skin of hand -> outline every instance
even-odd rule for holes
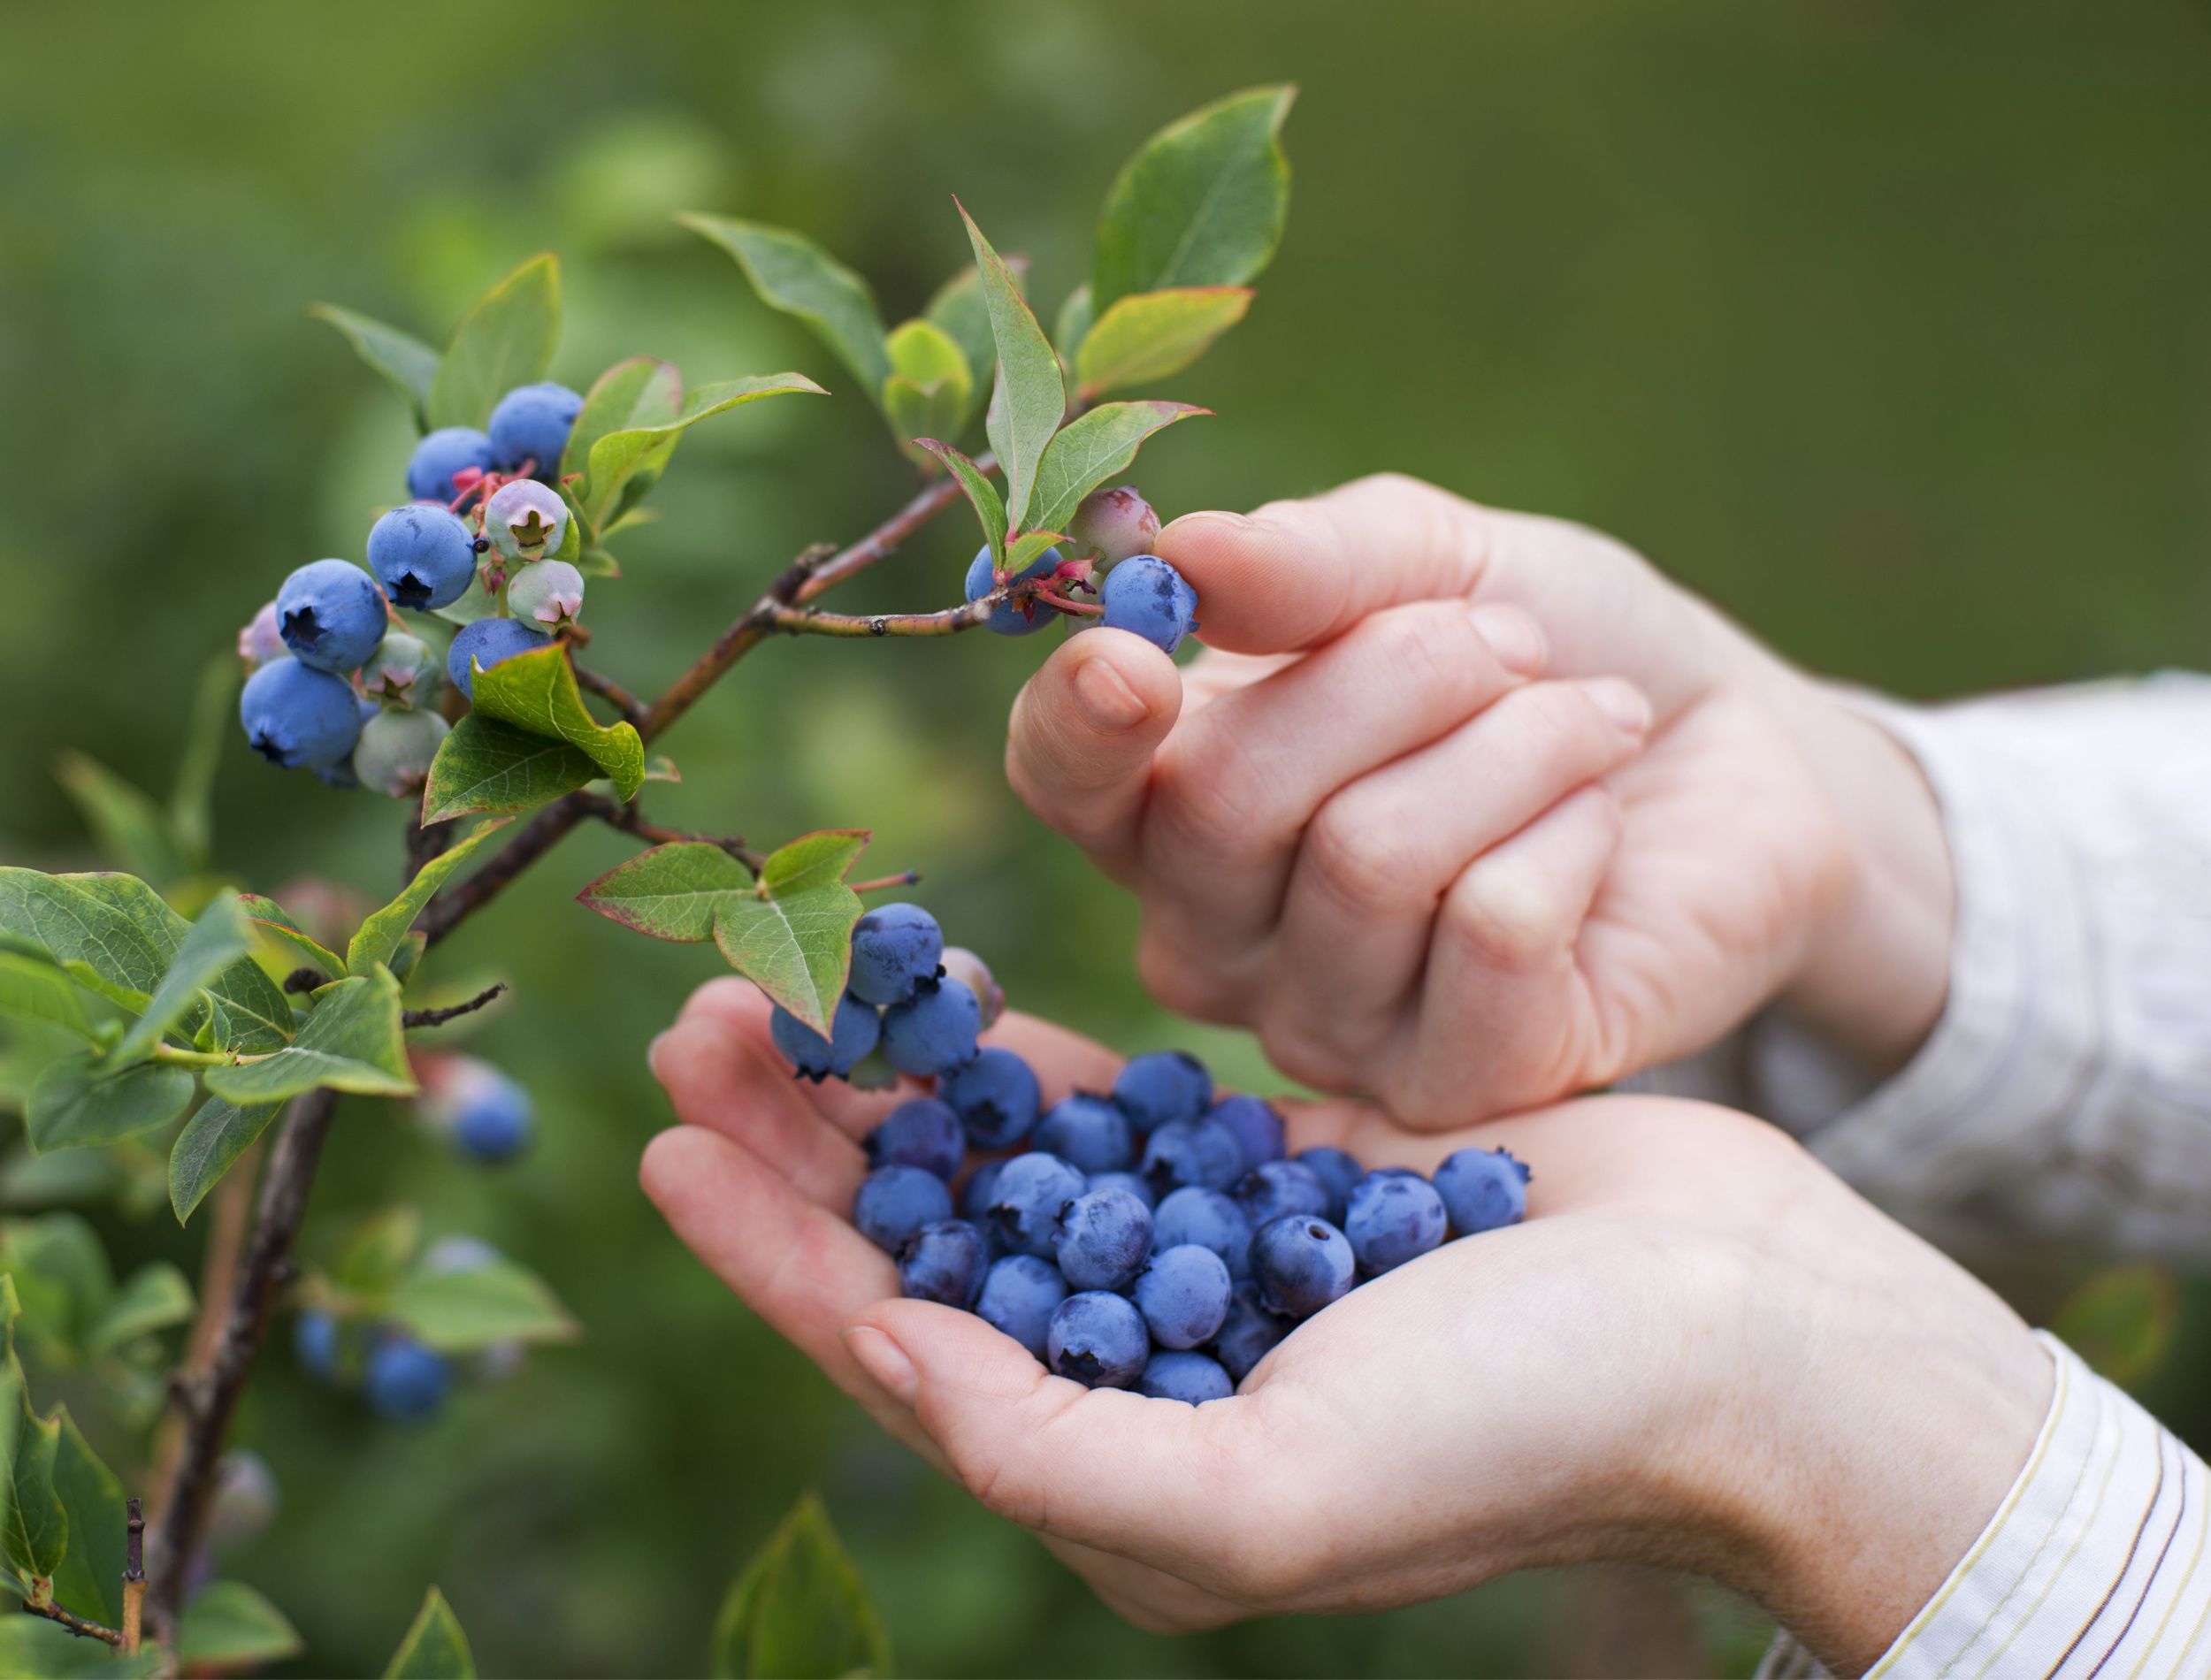
[[[1756,1598],[1840,1672],[1870,1664],[1943,1579],[2000,1503],[2037,1439],[2052,1382],[2047,1357],[2011,1311],[1960,1268],[1863,1203],[1777,1130],[1725,1110],[1667,1099],[1600,1096],[1447,1134],[1410,1134],[1359,1103],[1286,1104],[1292,1149],[1333,1142],[1369,1164],[1429,1168],[1455,1148],[1508,1146],[1535,1170],[1526,1223],[1445,1246],[1359,1288],[1301,1326],[1249,1374],[1236,1396],[1197,1409],[1061,1379],[972,1314],[899,1296],[895,1266],[848,1223],[866,1131],[904,1096],[796,1082],[769,1043],[766,1003],[741,981],[702,987],[650,1058],[683,1122],[648,1146],[640,1177],[677,1234],[758,1314],[896,1436],[1000,1515],[1035,1531],[1120,1614],[1154,1630],[1191,1630],[1262,1612],[1369,1610],[1450,1594],[1519,1568],[1615,1557],[1705,1572]],[[1011,1015],[989,1035],[1029,1058],[1048,1098],[1109,1084],[1117,1058],[1049,1024]]]
[[[1319,1089],[1374,1096],[1403,1125],[1437,1127],[1555,1100],[1702,1048],[1774,999],[1880,1074],[1900,1067],[1938,1017],[1947,990],[1953,884],[1938,812],[1916,767],[1894,741],[1625,547],[1581,526],[1482,508],[1404,477],[1379,477],[1250,514],[1196,513],[1168,525],[1155,546],[1196,586],[1205,653],[1182,669],[1137,637],[1098,629],[1067,638],[1019,697],[1009,729],[1008,773],[1023,799],[1139,898],[1138,972],[1175,1012],[1253,1028],[1276,1066]]]

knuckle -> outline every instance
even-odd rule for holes
[[[1337,1048],[1323,1041],[1318,1035],[1306,1030],[1303,1023],[1280,1012],[1272,1012],[1255,1027],[1262,1051],[1270,1064],[1292,1079],[1321,1089],[1340,1087],[1344,1081],[1348,1062]]]
[[[1447,933],[1481,966],[1511,974],[1538,969],[1557,954],[1570,932],[1570,910],[1555,890],[1526,870],[1479,864],[1464,874],[1446,900],[1443,925]]]
[[[1376,809],[1373,801],[1348,790],[1330,798],[1307,826],[1303,851],[1317,880],[1332,897],[1359,911],[1393,905],[1424,891],[1418,873],[1423,860],[1418,838],[1394,812]]]
[[[1139,981],[1151,996],[1172,1012],[1212,1022],[1235,1020],[1234,990],[1226,985],[1213,963],[1159,930],[1155,920],[1148,920],[1136,945],[1136,966]]]

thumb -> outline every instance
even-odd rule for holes
[[[1182,683],[1171,659],[1151,645],[1125,631],[1098,628],[1069,638],[1028,683],[1014,704],[1009,730],[1006,767],[1011,785],[1040,819],[1094,854],[1109,871],[1132,842],[1148,783],[1152,754],[1171,729],[1182,707]]]

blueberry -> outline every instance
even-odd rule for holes
[[[1237,1203],[1222,1192],[1190,1186],[1173,1192],[1159,1202],[1154,1217],[1155,1244],[1162,1249],[1182,1244],[1196,1244],[1212,1250],[1221,1258],[1234,1278],[1248,1277],[1251,1226]]]
[[[1317,1146],[1299,1152],[1294,1159],[1316,1173],[1330,1195],[1330,1209],[1326,1217],[1341,1228],[1350,1192],[1366,1176],[1364,1168],[1347,1151],[1329,1146]]]
[[[1041,1362],[1046,1357],[1046,1336],[1053,1311],[1070,1292],[1055,1264],[1030,1255],[1012,1255],[991,1264],[974,1308],[978,1316],[1022,1345]]]
[[[585,592],[585,581],[578,569],[562,560],[545,560],[525,567],[508,585],[509,610],[518,619],[554,630],[573,624],[579,616]]]
[[[1031,599],[1018,602],[1009,599],[994,606],[986,622],[989,629],[1000,635],[1024,636],[1047,627],[1061,615],[1054,608]],[[997,586],[991,552],[987,546],[976,554],[965,577],[964,592],[966,600],[975,601]],[[1046,577],[1057,568],[1061,559],[1057,549],[1049,549],[1020,574],[1020,581]]]
[[[1434,1173],[1434,1186],[1442,1197],[1452,1228],[1460,1235],[1469,1235],[1519,1223],[1525,1218],[1529,1169],[1505,1151],[1467,1149],[1450,1155]]]
[[[337,764],[309,767],[317,779],[331,789],[341,790],[357,790],[360,784],[352,769],[349,760],[340,760]]]
[[[1211,1189],[1227,1189],[1245,1172],[1241,1149],[1235,1134],[1211,1119],[1193,1121],[1170,1121],[1156,1129],[1147,1141],[1140,1172],[1160,1195],[1190,1184]]]
[[[771,1037],[777,1049],[792,1062],[798,1074],[819,1083],[826,1077],[845,1078],[854,1065],[876,1047],[881,1028],[881,1019],[874,1010],[847,995],[840,998],[831,1021],[831,1037],[825,1039],[779,1004],[770,1013]]]
[[[1086,1189],[1091,1191],[1110,1187],[1123,1189],[1135,1195],[1149,1208],[1156,1208],[1158,1199],[1151,1188],[1137,1173],[1125,1170],[1111,1170],[1086,1174]]]
[[[922,981],[911,998],[885,1009],[883,1015],[882,1048],[891,1065],[900,1072],[922,1077],[950,1074],[975,1058],[980,1011],[975,994],[958,981]]]
[[[1154,1233],[1151,1211],[1143,1201],[1123,1190],[1110,1187],[1082,1195],[1065,1210],[1055,1253],[1060,1270],[1071,1287],[1077,1289],[1123,1289],[1135,1281],[1151,1255]]]
[[[584,401],[580,395],[569,388],[549,381],[514,388],[502,396],[493,409],[488,426],[489,442],[494,462],[501,472],[517,473],[527,470],[536,477],[551,484],[558,477],[565,447]]]
[[[952,1195],[944,1180],[919,1167],[894,1164],[875,1169],[864,1178],[853,1199],[853,1221],[863,1235],[886,1252],[897,1256],[909,1238],[922,1226],[952,1218]]]
[[[1213,1249],[1190,1242],[1159,1249],[1136,1280],[1132,1294],[1156,1346],[1171,1349],[1192,1349],[1212,1340],[1222,1326],[1233,1288],[1228,1268]]]
[[[948,1103],[933,1097],[918,1097],[901,1103],[866,1136],[862,1146],[871,1165],[899,1164],[919,1166],[948,1181],[956,1174],[965,1155],[965,1140],[960,1119]]]
[[[533,1106],[526,1090],[515,1081],[486,1066],[480,1075],[469,1079],[452,1111],[450,1136],[456,1149],[466,1157],[486,1164],[498,1164],[512,1158],[527,1148],[534,1130]]]
[[[1266,1354],[1295,1328],[1294,1323],[1265,1310],[1254,1285],[1241,1282],[1234,1288],[1222,1326],[1215,1338],[1213,1352],[1235,1381],[1240,1383]]]
[[[1211,1075],[1197,1058],[1180,1050],[1143,1054],[1128,1061],[1116,1078],[1112,1094],[1137,1130],[1148,1133],[1168,1122],[1197,1120],[1205,1111],[1213,1093]]]
[[[451,729],[443,717],[432,710],[382,712],[364,722],[351,761],[356,779],[360,784],[393,798],[407,798],[421,792],[436,752]]]
[[[464,696],[473,699],[473,673],[471,661],[486,670],[517,654],[537,651],[551,645],[551,637],[516,619],[493,617],[478,620],[462,628],[454,638],[448,653],[448,676]]]
[[[1182,1401],[1194,1406],[1231,1396],[1235,1391],[1235,1383],[1220,1362],[1205,1354],[1189,1351],[1169,1350],[1153,1353],[1145,1364],[1135,1386],[1139,1394],[1151,1397]]]
[[[1140,1314],[1125,1297],[1106,1292],[1093,1291],[1071,1294],[1055,1309],[1049,1322],[1046,1338],[1047,1363],[1054,1372],[1092,1386],[1130,1387],[1142,1373],[1149,1350],[1148,1338]]]
[[[1308,1215],[1276,1218],[1255,1231],[1251,1245],[1251,1275],[1261,1304],[1273,1313],[1297,1319],[1309,1317],[1347,1293],[1354,1283],[1355,1254],[1344,1233],[1331,1224]]]
[[[990,1264],[983,1236],[971,1223],[949,1218],[921,1226],[898,1252],[898,1263],[903,1295],[966,1310],[975,1305]]]
[[[1056,1154],[1089,1174],[1129,1168],[1135,1159],[1134,1136],[1126,1116],[1113,1102],[1098,1095],[1077,1091],[1053,1106],[1038,1122],[1032,1139],[1035,1147]]]
[[[1255,1096],[1236,1094],[1220,1097],[1207,1110],[1207,1117],[1228,1129],[1236,1138],[1246,1172],[1264,1164],[1283,1160],[1286,1151],[1284,1130],[1281,1117],[1272,1105]]]
[[[386,602],[374,580],[363,570],[342,560],[325,559],[298,568],[285,579],[276,600],[279,630],[287,648],[304,664],[330,673],[349,673],[364,662],[383,639],[389,622]]]
[[[1083,1175],[1070,1165],[1048,1153],[1032,1150],[1005,1162],[994,1182],[985,1218],[1007,1251],[1052,1258],[1062,1228],[1062,1216],[1086,1191]]]
[[[237,649],[248,676],[278,659],[288,657],[288,650],[283,641],[279,626],[275,601],[272,600],[259,607],[252,620],[238,632]]]
[[[973,951],[961,947],[947,947],[944,950],[941,965],[947,978],[960,981],[975,993],[980,1007],[981,1027],[986,1031],[1003,1013],[1006,1001],[1004,990],[998,983],[987,964]]]
[[[1235,1195],[1254,1228],[1273,1218],[1293,1214],[1308,1214],[1328,1219],[1333,1198],[1326,1185],[1312,1169],[1298,1163],[1276,1160],[1263,1163],[1239,1182]]]
[[[501,1263],[503,1257],[498,1249],[478,1237],[457,1233],[436,1240],[425,1249],[416,1269],[424,1275],[450,1275],[478,1271]]]
[[[1343,1229],[1361,1265],[1368,1274],[1382,1273],[1436,1248],[1444,1239],[1448,1221],[1444,1203],[1434,1186],[1414,1174],[1386,1172],[1371,1173],[1350,1195]]]
[[[271,762],[285,768],[332,766],[344,761],[354,750],[363,725],[358,699],[344,679],[286,657],[263,666],[246,681],[240,700],[241,721],[251,746]]]
[[[971,1142],[980,1149],[1009,1149],[1026,1138],[1037,1122],[1041,1100],[1038,1080],[1025,1060],[1014,1051],[995,1046],[981,1048],[973,1060],[944,1079],[939,1093],[959,1113]]]
[[[982,1226],[988,1224],[987,1214],[992,1202],[997,1180],[1006,1163],[998,1161],[985,1161],[977,1165],[960,1191],[959,1203],[960,1217]]]
[[[1107,573],[1101,592],[1104,625],[1135,633],[1172,655],[1185,635],[1195,628],[1196,592],[1170,564],[1154,555],[1138,554],[1121,563]]]
[[[849,990],[865,1001],[884,1006],[903,1002],[914,996],[918,982],[937,975],[944,951],[942,934],[936,919],[920,905],[902,902],[884,905],[863,914],[853,926]]]
[[[405,472],[408,493],[417,500],[449,503],[462,493],[454,482],[456,474],[471,470],[479,474],[489,471],[494,463],[491,439],[484,432],[470,427],[455,426],[439,429],[425,436],[413,450]]]
[[[419,501],[392,509],[379,518],[369,534],[366,551],[370,569],[394,606],[425,612],[447,606],[463,595],[476,577],[477,558],[472,531],[455,515],[443,508]]]
[[[340,1372],[340,1336],[338,1320],[329,1312],[316,1309],[306,1309],[298,1314],[294,1325],[294,1349],[299,1363],[311,1376],[326,1382],[335,1381]]]
[[[1082,500],[1066,530],[1071,539],[1081,546],[1096,550],[1109,566],[1149,551],[1161,527],[1157,514],[1133,485],[1094,491]]]
[[[486,508],[484,530],[495,552],[507,561],[525,565],[550,559],[561,553],[569,524],[568,508],[560,494],[531,478],[506,483],[494,492]]]
[[[433,1414],[443,1401],[450,1384],[450,1367],[446,1358],[410,1339],[394,1336],[380,1340],[367,1357],[363,1384],[369,1404],[386,1417],[402,1421],[419,1421]]]

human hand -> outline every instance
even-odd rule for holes
[[[1480,508],[1417,481],[1384,476],[1249,515],[1200,513],[1174,522],[1155,545],[1197,586],[1205,653],[1182,671],[1136,637],[1096,630],[1069,638],[1033,678],[1014,708],[1006,759],[1012,783],[1034,809],[1136,893],[1144,917],[1137,966],[1152,992],[1178,1012],[1253,1027],[1277,1066],[1319,1088],[1372,1093],[1404,1124],[1430,1127],[1546,1102],[1702,1048],[1776,997],[1879,1070],[1899,1066],[1932,1026],[1947,987],[1949,864],[1932,797],[1903,750],[1622,546],[1578,525]]]
[[[1653,1098],[1595,1098],[1442,1135],[1412,1136],[1359,1103],[1285,1104],[1292,1148],[1335,1143],[1370,1164],[1429,1167],[1456,1148],[1507,1146],[1535,1168],[1527,1223],[1447,1245],[1356,1290],[1300,1326],[1251,1371],[1236,1396],[1197,1409],[1049,1376],[1021,1346],[967,1312],[899,1298],[895,1267],[846,1218],[865,1165],[858,1141],[900,1096],[795,1082],[769,1042],[766,1002],[739,981],[702,987],[651,1057],[682,1120],[647,1148],[642,1182],[682,1239],[753,1309],[891,1432],[998,1513],[1036,1531],[1122,1615],[1156,1630],[1203,1628],[1256,1612],[1368,1610],[1446,1594],[1518,1568],[1612,1556],[1697,1569],[1750,1592],[1833,1664],[1855,1671],[1878,1654],[1970,1543],[2024,1462],[2047,1406],[2049,1362],[2014,1315],[1963,1271],[1870,1208],[1773,1129],[1718,1108]],[[1030,1059],[1049,1098],[1110,1084],[1116,1058],[1049,1024],[1010,1015],[990,1035]]]

